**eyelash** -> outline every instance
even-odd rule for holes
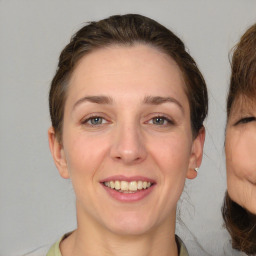
[[[256,118],[254,117],[246,117],[242,118],[237,122],[236,121],[235,125],[241,124],[245,124],[256,120]]]
[[[92,115],[94,116],[91,116],[87,118],[86,119],[81,121],[82,126],[83,125],[87,125],[93,127],[103,125],[108,122],[106,119],[101,116],[97,115]],[[96,119],[101,119],[102,122],[100,124],[96,124],[88,123],[91,121]]]
[[[166,124],[162,123],[164,124],[158,124],[150,123],[153,125],[160,126],[164,126],[173,125],[175,124],[174,121],[162,115],[157,115],[159,116],[155,116],[148,121],[147,123],[149,123],[155,119],[160,119],[164,121],[162,122],[167,122]]]
[[[93,115],[81,121],[82,126],[83,125],[86,125],[92,127],[100,126],[106,124],[104,123],[110,122],[101,116],[99,115]],[[174,122],[174,121],[162,115],[159,115],[152,117],[149,121],[145,122],[151,125],[162,126],[167,126],[176,124]],[[91,123],[91,122],[96,119],[101,119],[101,123],[99,124],[95,124]],[[154,123],[154,119],[155,120],[158,119],[164,123]]]

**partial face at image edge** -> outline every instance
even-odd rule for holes
[[[227,176],[228,192],[232,200],[246,209],[250,212],[256,215],[256,103],[250,99],[246,99],[246,96],[241,96],[233,104],[228,121],[226,131],[226,144],[225,142],[226,160]]]

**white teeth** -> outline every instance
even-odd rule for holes
[[[129,191],[128,190],[129,186],[128,188],[129,185],[127,181],[121,181],[121,190],[125,191]]]
[[[120,181],[115,181],[115,189],[118,190],[121,188],[120,183]]]
[[[115,187],[115,183],[112,181],[110,181],[110,186],[113,190]]]
[[[129,190],[132,191],[137,191],[138,186],[137,188],[137,182],[135,181],[133,181],[129,183]]]
[[[128,193],[132,193],[137,191],[138,190],[146,189],[150,187],[152,185],[151,182],[141,181],[133,181],[129,182],[125,181],[107,181],[109,182],[104,182],[104,185],[112,189],[118,190],[119,192]]]

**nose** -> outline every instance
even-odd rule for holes
[[[116,161],[122,162],[123,163],[127,165],[130,165],[137,164],[143,161],[146,157],[147,153],[145,145],[145,139],[144,139],[140,128],[135,125],[129,124],[123,124],[116,128],[110,154],[112,158]]]

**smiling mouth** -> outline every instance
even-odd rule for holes
[[[115,180],[117,181],[111,181],[103,182],[104,186],[122,193],[136,193],[134,192],[145,190],[149,188],[153,185],[153,183],[145,181],[133,181],[129,182],[125,181],[121,181]]]

